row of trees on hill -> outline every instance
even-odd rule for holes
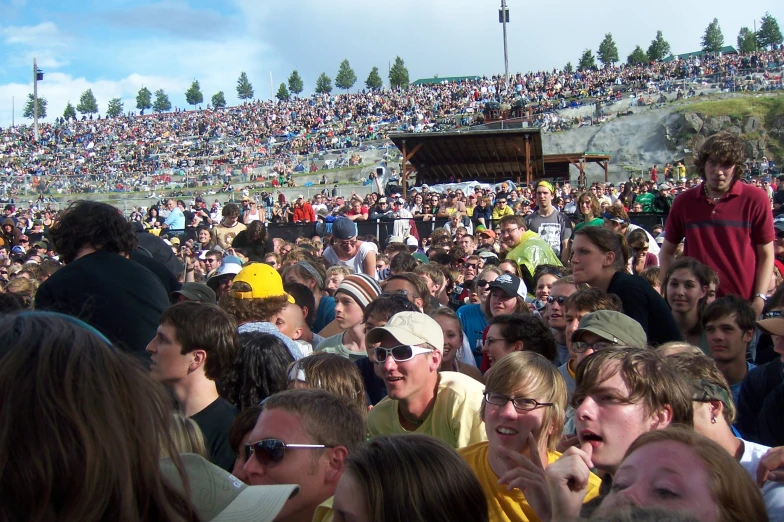
[[[334,79],[334,86],[347,92],[357,83],[358,79],[348,60],[344,58]],[[400,88],[406,88],[409,84],[409,73],[402,58],[398,56],[390,69],[388,77],[390,85],[393,89]],[[279,100],[288,100],[292,96],[298,96],[304,89],[303,81],[296,69],[289,76],[287,83],[281,83],[276,96]],[[383,81],[380,75],[378,67],[373,66],[364,83],[365,88],[372,91],[382,89]],[[333,80],[323,71],[316,80],[315,94],[330,94],[333,89]]]
[[[172,110],[172,105],[166,92],[162,88],[153,92],[144,85],[138,92],[136,98],[136,108],[142,112],[152,109],[155,114]],[[67,118],[77,118],[77,112],[83,115],[91,115],[99,112],[98,103],[91,89],[82,92],[79,103],[75,108],[69,100],[62,117]],[[293,70],[286,83],[281,83],[276,97],[280,100],[288,100],[292,96],[298,96],[304,91],[304,83],[297,70]],[[402,58],[398,56],[389,72],[389,83],[394,88],[406,88],[409,84],[409,73]],[[341,62],[334,84],[338,88],[348,92],[357,82],[356,74],[347,59]],[[236,82],[237,97],[244,102],[254,98],[254,90],[246,72],[242,71]],[[194,107],[203,103],[204,99],[198,80],[194,80],[185,93],[186,102]],[[370,90],[380,90],[384,84],[377,67],[373,67],[365,81],[365,87]],[[317,79],[315,90],[316,94],[328,94],[332,92],[332,79],[323,72]],[[106,112],[106,117],[117,117],[124,113],[124,105],[120,98],[114,98],[109,101]],[[224,108],[227,104],[224,91],[218,91],[210,99],[212,108]],[[34,118],[34,102],[33,95],[29,94],[23,113],[26,118]],[[38,118],[46,118],[47,100],[39,95],[38,100]]]
[[[742,27],[737,37],[737,51],[746,53],[782,44],[782,34],[776,19],[767,11],[761,21],[760,29],[756,32],[751,31],[748,27]],[[577,69],[584,70],[597,67],[596,59],[603,65],[609,65],[620,61],[618,50],[611,33],[607,33],[599,46],[596,57],[591,49],[585,49],[578,62]],[[670,55],[671,51],[670,45],[664,38],[660,29],[645,52],[639,44],[627,57],[626,62],[630,65],[635,65],[647,63],[662,59]],[[714,53],[719,52],[725,45],[724,38],[718,21],[715,17],[706,28],[701,39],[701,49],[706,52]],[[568,72],[572,72],[573,68],[570,61],[564,69]]]

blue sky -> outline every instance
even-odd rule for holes
[[[0,127],[11,124],[12,96],[16,103],[16,123],[22,122],[22,104],[32,89],[32,56],[47,75],[38,92],[48,100],[49,119],[60,115],[69,99],[75,106],[82,91],[92,87],[102,115],[110,98],[121,97],[126,111],[135,109],[135,96],[140,87],[166,90],[174,106],[185,107],[184,92],[194,79],[199,79],[206,102],[221,89],[230,105],[237,104],[235,84],[241,71],[246,71],[258,97],[270,98],[270,72],[276,89],[297,68],[305,83],[305,94],[311,93],[321,71],[334,78],[341,60],[348,58],[359,80],[355,88],[361,88],[372,66],[378,66],[385,81],[388,65],[399,54],[406,62],[412,78],[496,73],[504,71],[501,28],[496,15],[501,0],[398,0],[384,3],[365,0],[289,0],[277,3],[270,0],[169,0],[165,1],[93,0],[0,0]],[[753,0],[738,2],[695,0],[662,0],[645,4],[616,0],[597,2],[554,0],[534,5],[529,1],[507,0],[511,15],[509,30],[509,62],[510,72],[560,68],[568,61],[576,63],[584,48],[596,50],[605,33],[612,32],[623,60],[639,43],[645,50],[659,28],[676,53],[697,50],[705,27],[717,16],[727,44],[734,45],[740,26],[751,26],[768,10],[784,26],[784,8],[780,2]]]

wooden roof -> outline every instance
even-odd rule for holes
[[[530,167],[530,181],[545,177],[541,133],[539,128],[526,128],[528,129],[467,131],[461,132],[391,134],[390,139],[404,154],[409,156],[409,162],[417,172],[417,184],[432,184],[441,183],[453,178],[465,181],[474,180],[486,182],[496,182],[508,179],[524,182],[528,179],[526,169],[526,151],[528,151],[528,163]]]

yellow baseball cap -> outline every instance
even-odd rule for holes
[[[251,263],[243,268],[233,279],[232,288],[229,293],[233,297],[241,299],[261,299],[271,297],[286,296],[289,303],[295,303],[295,299],[284,291],[282,278],[278,272],[272,267],[265,263]],[[247,284],[251,287],[250,291],[242,291],[234,290],[234,285],[239,282],[243,282]]]

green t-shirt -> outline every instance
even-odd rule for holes
[[[579,231],[582,228],[586,226],[603,226],[603,218],[597,217],[588,222],[583,221],[575,226],[574,229],[575,232]]]
[[[635,199],[635,203],[640,203],[642,206],[642,212],[653,212],[652,205],[655,196],[651,193],[644,193],[639,195]]]

